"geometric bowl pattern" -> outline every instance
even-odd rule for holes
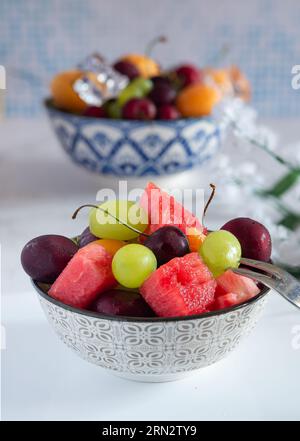
[[[124,177],[138,177],[150,175],[160,176],[182,171],[197,165],[203,164],[215,155],[221,145],[220,130],[212,118],[186,119],[171,121],[132,121],[94,118],[75,115],[61,111],[51,106],[50,102],[46,100],[45,104],[55,132],[63,148],[75,163],[93,172]]]
[[[32,283],[39,295],[40,302],[50,324],[63,342],[78,355],[86,360],[125,378],[138,381],[159,382],[176,380],[214,363],[220,360],[237,347],[240,342],[255,327],[266,301],[268,290],[264,291],[255,298],[241,305],[227,310],[190,317],[161,319],[157,318],[140,319],[99,315],[88,311],[78,310],[63,304],[53,299],[40,289],[37,284]]]

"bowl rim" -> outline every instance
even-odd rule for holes
[[[54,105],[52,97],[48,97],[43,99],[43,104],[45,108],[49,111],[55,112],[63,115],[67,117],[97,122],[110,122],[117,123],[138,124],[143,125],[148,124],[169,125],[173,125],[184,122],[186,123],[191,122],[189,123],[197,122],[201,121],[216,122],[214,118],[210,115],[202,117],[196,117],[180,118],[173,120],[159,120],[157,119],[145,121],[141,120],[133,120],[118,118],[120,119],[106,118],[102,118],[87,116],[76,113],[72,113],[66,110],[58,108]]]
[[[61,302],[53,298],[43,291],[38,282],[32,279],[30,279],[33,286],[40,297],[49,302],[57,306],[70,312],[79,314],[81,315],[104,320],[121,321],[131,323],[135,322],[149,324],[153,323],[176,322],[191,320],[196,320],[220,316],[234,312],[255,303],[263,298],[270,293],[271,289],[267,287],[263,287],[260,293],[245,302],[232,307],[215,311],[199,314],[186,316],[164,317],[142,317],[120,316],[98,313],[88,310],[76,308]]]

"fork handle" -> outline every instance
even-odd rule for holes
[[[300,308],[300,282],[291,275],[288,272],[284,271],[284,278],[278,281],[276,290],[280,294],[287,300],[295,306],[299,308]]]

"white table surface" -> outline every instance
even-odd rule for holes
[[[105,371],[78,358],[61,343],[48,325],[27,277],[20,268],[19,257],[23,245],[33,237],[41,234],[58,233],[72,236],[80,231],[86,226],[86,216],[81,215],[75,223],[69,218],[75,207],[83,203],[95,201],[96,190],[105,187],[118,185],[115,180],[101,178],[81,170],[68,161],[59,147],[46,121],[13,121],[0,122],[0,200],[2,305],[1,322],[5,329],[6,348],[1,351],[1,401],[2,419],[7,420],[166,420],[223,420],[300,419],[300,340],[294,332],[300,329],[300,313],[276,295],[272,295],[263,317],[252,335],[228,358],[180,382],[160,384],[151,384],[130,382],[113,376]],[[271,121],[286,142],[296,141],[299,136],[297,121]],[[194,186],[195,179],[199,185],[199,174],[187,173],[176,179],[176,184]],[[209,217],[210,225],[219,225],[226,219],[213,208]],[[143,186],[146,180],[138,180],[139,186]],[[164,184],[164,180],[159,180],[158,184]]]

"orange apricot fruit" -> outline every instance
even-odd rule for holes
[[[189,86],[183,89],[179,94],[177,98],[176,103],[177,108],[183,117],[201,117],[206,116],[211,114],[214,107],[220,100],[221,97],[220,94],[216,88],[205,84],[200,83],[196,83]]]
[[[249,102],[251,98],[251,87],[250,83],[248,79],[245,75],[237,66],[234,65],[229,68],[229,73],[233,86],[236,97],[237,96],[244,100],[245,102]]]
[[[73,87],[74,82],[82,76],[82,72],[78,70],[72,70],[70,71],[65,71],[58,74],[52,79],[50,86],[51,91],[54,105],[59,108],[65,110],[72,112],[78,113],[82,113],[86,109],[87,105],[80,98],[74,90]]]
[[[190,251],[193,252],[198,252],[206,237],[206,236],[203,231],[200,231],[196,228],[189,228],[187,231],[187,238],[189,243]]]
[[[97,243],[104,247],[107,252],[113,256],[114,256],[119,249],[126,245],[126,242],[120,240],[112,239],[101,239],[96,241],[96,243]]]
[[[152,59],[144,55],[138,54],[130,54],[125,56],[120,60],[124,61],[129,62],[134,65],[135,65],[139,72],[142,77],[147,78],[153,77],[159,75],[160,71],[159,65]]]
[[[223,95],[228,95],[233,93],[233,87],[230,75],[229,70],[224,68],[225,69],[206,68],[205,71],[206,76],[212,80],[212,81]]]

